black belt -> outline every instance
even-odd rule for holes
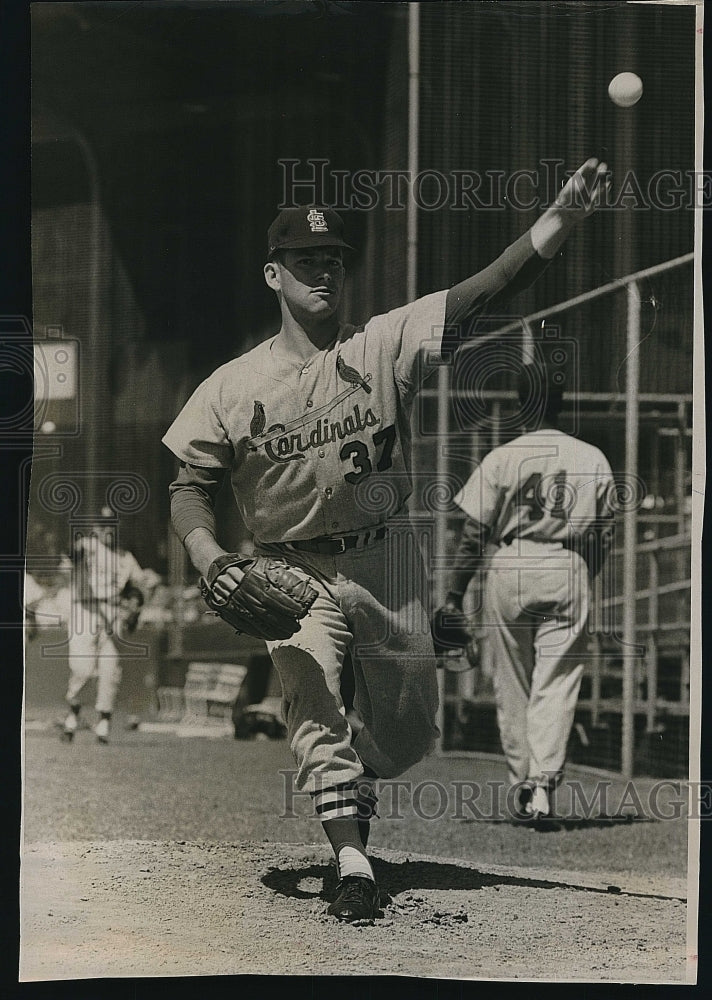
[[[346,536],[325,536],[285,543],[294,550],[326,555],[340,554],[348,550],[356,548],[365,548],[368,544],[384,539],[387,533],[387,529],[384,525],[375,529],[365,531],[357,534]]]

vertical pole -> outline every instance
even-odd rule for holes
[[[662,489],[661,484],[660,467],[662,439],[660,431],[660,427],[655,427],[651,436],[652,444],[652,448],[650,472],[650,487],[649,492],[654,498],[655,504],[652,510],[652,528],[654,540],[660,537],[660,526],[658,520],[658,499],[661,495]]]
[[[450,370],[447,365],[442,365],[438,371],[437,447],[436,456],[436,481],[444,482],[448,472],[448,458],[445,445],[449,435],[449,410],[448,405],[450,384],[449,380]],[[437,510],[435,516],[434,554],[436,567],[443,567],[447,550],[447,514],[441,510]],[[439,570],[435,575],[434,599],[437,606],[443,603],[445,596],[445,573]]]
[[[636,649],[636,573],[637,511],[633,503],[629,503],[624,514],[623,587],[623,674],[621,770],[624,778],[629,779],[633,777],[635,675],[637,662]],[[633,281],[627,285],[627,334],[625,462],[626,484],[634,495],[638,465],[640,344],[640,295],[637,283]]]
[[[686,649],[682,652],[679,698],[681,706],[687,706],[689,714],[690,696],[690,656]]]
[[[600,636],[596,633],[592,638],[591,677],[591,726],[594,728],[598,726],[600,713],[601,699],[601,663],[602,653]]]
[[[685,506],[686,498],[686,473],[687,469],[686,454],[687,445],[685,433],[686,429],[685,410],[685,401],[679,401],[677,408],[677,432],[675,438],[675,493],[677,520],[677,531],[678,535],[684,535],[686,528]],[[683,580],[686,576],[685,548],[681,545],[676,548],[675,563],[675,575],[678,580]],[[687,601],[685,591],[680,591],[677,596],[676,605],[678,620],[684,620],[687,613]]]
[[[623,673],[621,770],[626,779],[632,778],[634,738],[634,690],[637,661],[635,653],[636,627],[636,571],[637,511],[626,511],[624,516],[623,576]],[[626,416],[626,437],[625,466],[628,486],[633,485],[638,463],[638,413],[640,300],[638,287],[634,282],[627,285]],[[635,271],[638,257],[639,227],[634,212],[623,212],[618,215],[617,235],[611,261],[613,273],[625,276]],[[628,171],[634,167],[638,136],[637,124],[631,119],[620,123],[614,133],[616,171]],[[615,58],[628,66],[637,66],[639,42],[637,29],[618,32],[615,41]]]
[[[104,331],[100,331],[100,304],[99,289],[100,267],[101,215],[99,172],[97,161],[91,145],[83,133],[72,124],[67,124],[68,133],[80,148],[86,167],[90,185],[90,219],[88,249],[88,294],[86,335],[82,338],[79,377],[82,394],[82,430],[86,444],[86,467],[88,474],[85,484],[85,508],[95,516],[98,512],[98,497],[95,476],[106,459],[101,440],[102,434],[101,429],[106,423],[107,413],[111,413],[111,401],[107,395],[106,377],[108,348]]]
[[[407,211],[407,257],[406,280],[408,301],[413,301],[418,295],[417,269],[418,259],[418,229],[417,206],[414,195],[414,184],[419,168],[420,4],[412,1],[408,6],[408,149],[409,195]],[[437,397],[436,480],[444,481],[448,471],[448,463],[444,445],[448,438],[449,368],[443,364],[438,370]],[[434,536],[431,557],[435,572],[430,573],[433,606],[442,605],[445,595],[445,577],[442,569],[447,552],[447,514],[439,509],[434,516]],[[439,670],[438,677],[439,701],[436,722],[440,731],[439,751],[442,750],[445,716],[445,671]]]
[[[448,460],[445,444],[448,439],[449,425],[449,411],[450,367],[442,364],[438,370],[438,405],[437,418],[436,481],[444,483],[448,470]],[[437,510],[435,514],[435,533],[433,549],[433,561],[435,572],[430,575],[433,580],[433,592],[432,597],[434,607],[439,607],[444,603],[446,589],[445,564],[447,553],[447,513],[443,510]],[[445,735],[445,708],[447,672],[441,669],[437,673],[439,700],[436,721],[440,734],[439,750],[443,750],[443,739]]]
[[[648,733],[654,732],[656,723],[658,672],[658,638],[659,616],[659,599],[658,588],[659,584],[658,549],[649,551],[649,568],[647,588],[649,592],[649,612],[648,619],[650,628],[647,651],[647,715],[646,728]]]
[[[89,256],[90,262],[89,293],[89,333],[88,342],[92,345],[91,352],[95,358],[98,353],[102,364],[92,368],[95,376],[98,368],[103,374],[105,370],[105,360],[108,347],[103,339],[105,332],[99,329],[99,252],[101,219],[100,212],[98,173],[95,160],[88,142],[82,139],[81,145],[84,151],[91,182],[91,222]],[[101,383],[102,393],[92,386],[86,396],[92,411],[86,417],[88,479],[87,477],[88,507],[95,513],[97,500],[94,476],[100,470],[105,457],[101,452],[100,429],[105,419],[104,407],[111,408],[111,402],[104,394],[106,390],[106,379],[102,376]],[[86,386],[86,372],[81,385]],[[86,351],[87,341],[82,344],[83,351]],[[98,344],[103,345],[103,350],[96,349]]]
[[[500,400],[495,399],[492,403],[491,419],[492,435],[492,442],[491,447],[494,448],[500,444],[501,430],[501,404]]]
[[[533,331],[529,322],[524,319],[522,331],[522,365],[533,364],[535,360]],[[544,322],[542,322],[542,327],[544,326]]]
[[[592,613],[590,617],[591,639],[590,647],[591,653],[590,663],[591,675],[591,724],[594,728],[598,726],[599,721],[601,698],[601,681],[603,652],[601,638],[607,627],[606,610],[604,606],[602,580],[604,574],[600,573],[595,579],[591,588],[592,598]]]
[[[469,670],[458,674],[458,694],[459,698],[458,713],[462,711],[462,703],[464,699],[471,699],[475,693],[475,671]],[[470,444],[470,467],[473,471],[479,463],[481,446],[479,429],[475,428],[471,433]],[[481,585],[480,573],[472,584],[477,587],[477,591],[472,590],[471,594],[476,594],[474,603],[476,609],[481,608],[482,595],[480,591]],[[481,622],[481,611],[475,610],[472,614],[476,630]],[[465,611],[472,610],[465,604]],[[482,645],[482,639],[479,644]]]
[[[417,207],[414,195],[414,184],[419,168],[419,91],[420,59],[420,4],[416,2],[408,3],[408,53],[409,75],[408,118],[408,147],[409,193],[407,221],[407,298],[410,302],[417,297]]]
[[[678,521],[677,528],[678,534],[684,534],[686,529],[685,505],[687,493],[686,487],[687,469],[686,418],[685,403],[682,399],[677,406],[677,433],[675,439],[675,492]]]

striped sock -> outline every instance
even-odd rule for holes
[[[349,783],[312,793],[316,811],[322,823],[324,831],[330,841],[337,863],[339,878],[349,875],[356,875],[374,879],[374,873],[365,852],[361,837],[357,812],[358,808],[357,790]]]
[[[349,817],[355,820],[357,815],[357,792],[352,783],[347,783],[342,785],[324,789],[312,793],[316,812],[322,822],[329,820]]]

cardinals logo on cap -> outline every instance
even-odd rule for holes
[[[343,238],[343,222],[340,216],[334,211],[325,207],[301,206],[282,210],[270,227],[268,233],[268,253],[272,254],[276,249],[300,249],[319,246],[341,247],[348,250],[354,249]]]
[[[315,209],[311,209],[307,215],[307,222],[308,220],[312,232],[328,232],[328,228],[324,213]]]

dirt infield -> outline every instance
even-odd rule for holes
[[[685,886],[681,879],[627,879],[614,886],[596,874],[471,865],[457,861],[382,850],[375,851],[375,868],[385,897],[380,918],[364,925],[341,925],[324,914],[336,884],[328,850],[320,845],[134,842],[34,844],[25,849],[23,865],[21,980],[26,981],[101,977],[192,976],[244,974],[385,975],[474,979],[523,979],[631,982],[685,982]]]
[[[23,830],[21,977],[22,981],[241,975],[384,976],[601,982],[684,982],[686,974],[686,872],[688,824],[684,816],[664,821],[651,816],[635,822],[599,815],[537,831],[492,819],[457,818],[453,794],[443,817],[427,819],[438,799],[424,793],[416,810],[415,791],[436,780],[450,793],[456,780],[503,781],[503,761],[431,757],[410,771],[398,818],[391,816],[393,794],[383,794],[371,838],[374,865],[384,897],[382,915],[370,926],[343,926],[324,914],[336,884],[328,844],[317,842],[320,832],[307,795],[286,808],[282,770],[292,765],[285,741],[181,739],[170,733],[126,730],[117,721],[110,746],[99,747],[90,730],[80,730],[72,746],[61,743],[50,717],[32,719],[25,736],[25,784]],[[641,779],[635,784],[646,812],[650,810],[652,783]],[[659,799],[664,813],[680,795],[673,783]],[[615,812],[625,786],[612,782],[609,808]],[[590,799],[596,787],[593,778],[573,771]]]

